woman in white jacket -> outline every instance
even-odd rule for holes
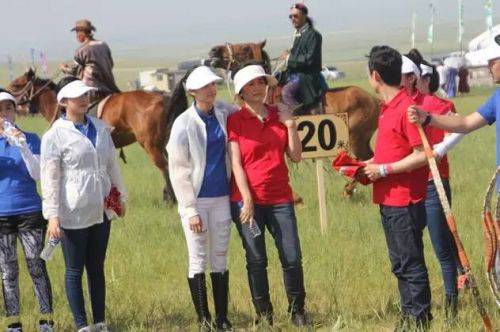
[[[109,129],[105,123],[86,114],[89,103],[88,91],[94,90],[81,81],[76,80],[62,87],[57,96],[58,102],[65,110],[43,137],[41,148],[41,182],[43,201],[43,213],[48,222],[48,238],[61,239],[66,268],[65,275],[65,283],[66,293],[76,326],[79,331],[91,331],[87,321],[82,286],[82,276],[84,267],[86,268],[95,331],[107,331],[105,320],[105,292],[104,263],[110,231],[110,222],[104,213],[104,201],[114,186],[121,194],[122,205],[125,200],[125,191]]]
[[[219,332],[232,330],[231,324],[227,318],[229,274],[227,270],[227,249],[229,244],[231,220],[229,200],[229,182],[231,171],[226,147],[227,143],[226,120],[231,110],[220,103],[215,103],[217,91],[215,82],[222,79],[205,66],[200,66],[192,71],[186,81],[186,88],[196,101],[175,120],[167,147],[170,177],[178,203],[178,207],[187,243],[189,255],[189,267],[188,280],[193,302],[198,318],[201,330],[209,330],[213,328],[207,302],[205,275],[207,257],[210,262],[212,271],[211,276],[216,316],[215,327]]]

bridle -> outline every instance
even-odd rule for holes
[[[60,71],[58,71],[39,88],[35,92],[35,83],[37,79],[36,75],[33,75],[25,86],[19,91],[10,91],[13,96],[18,100],[18,105],[23,105],[31,103],[33,99],[40,95],[43,91],[47,89],[50,84],[53,83],[53,79],[58,78],[56,77],[60,75]]]

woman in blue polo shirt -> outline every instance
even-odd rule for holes
[[[195,101],[191,107],[177,117],[173,125],[167,148],[169,163],[170,178],[179,206],[179,213],[186,238],[189,256],[188,281],[194,306],[197,313],[201,330],[231,331],[233,327],[227,318],[229,273],[227,269],[227,253],[230,237],[231,220],[229,198],[229,179],[231,172],[226,148],[227,144],[226,121],[231,110],[215,101],[217,90],[215,82],[221,80],[207,66],[200,66],[191,72],[186,81],[186,88]],[[208,307],[205,271],[208,260],[211,266],[211,276],[216,318],[214,327],[211,321],[211,317]]]
[[[20,303],[17,249],[17,237],[21,241],[29,272],[34,285],[42,316],[39,322],[40,331],[52,331],[53,322],[50,316],[53,311],[51,286],[45,263],[39,256],[44,244],[45,231],[47,222],[42,215],[41,201],[36,188],[36,181],[40,176],[39,156],[40,152],[40,139],[36,134],[24,132],[17,128],[9,130],[8,126],[14,124],[16,101],[14,97],[6,92],[0,92],[0,268],[2,273],[5,310],[8,321],[7,331],[22,331],[22,326],[19,319],[20,309]]]

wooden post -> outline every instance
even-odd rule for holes
[[[319,158],[320,159],[316,159],[316,171],[317,179],[318,197],[318,201],[320,221],[320,226],[321,234],[324,235],[327,230],[327,225],[328,221],[327,221],[326,198],[325,189],[324,176],[323,159]]]

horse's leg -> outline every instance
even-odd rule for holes
[[[151,140],[147,142],[138,142],[142,145],[149,157],[157,168],[161,171],[165,181],[165,186],[163,190],[163,199],[165,203],[170,204],[176,203],[175,197],[169,177],[168,167],[168,163],[165,152],[163,154],[162,148],[158,146]]]

